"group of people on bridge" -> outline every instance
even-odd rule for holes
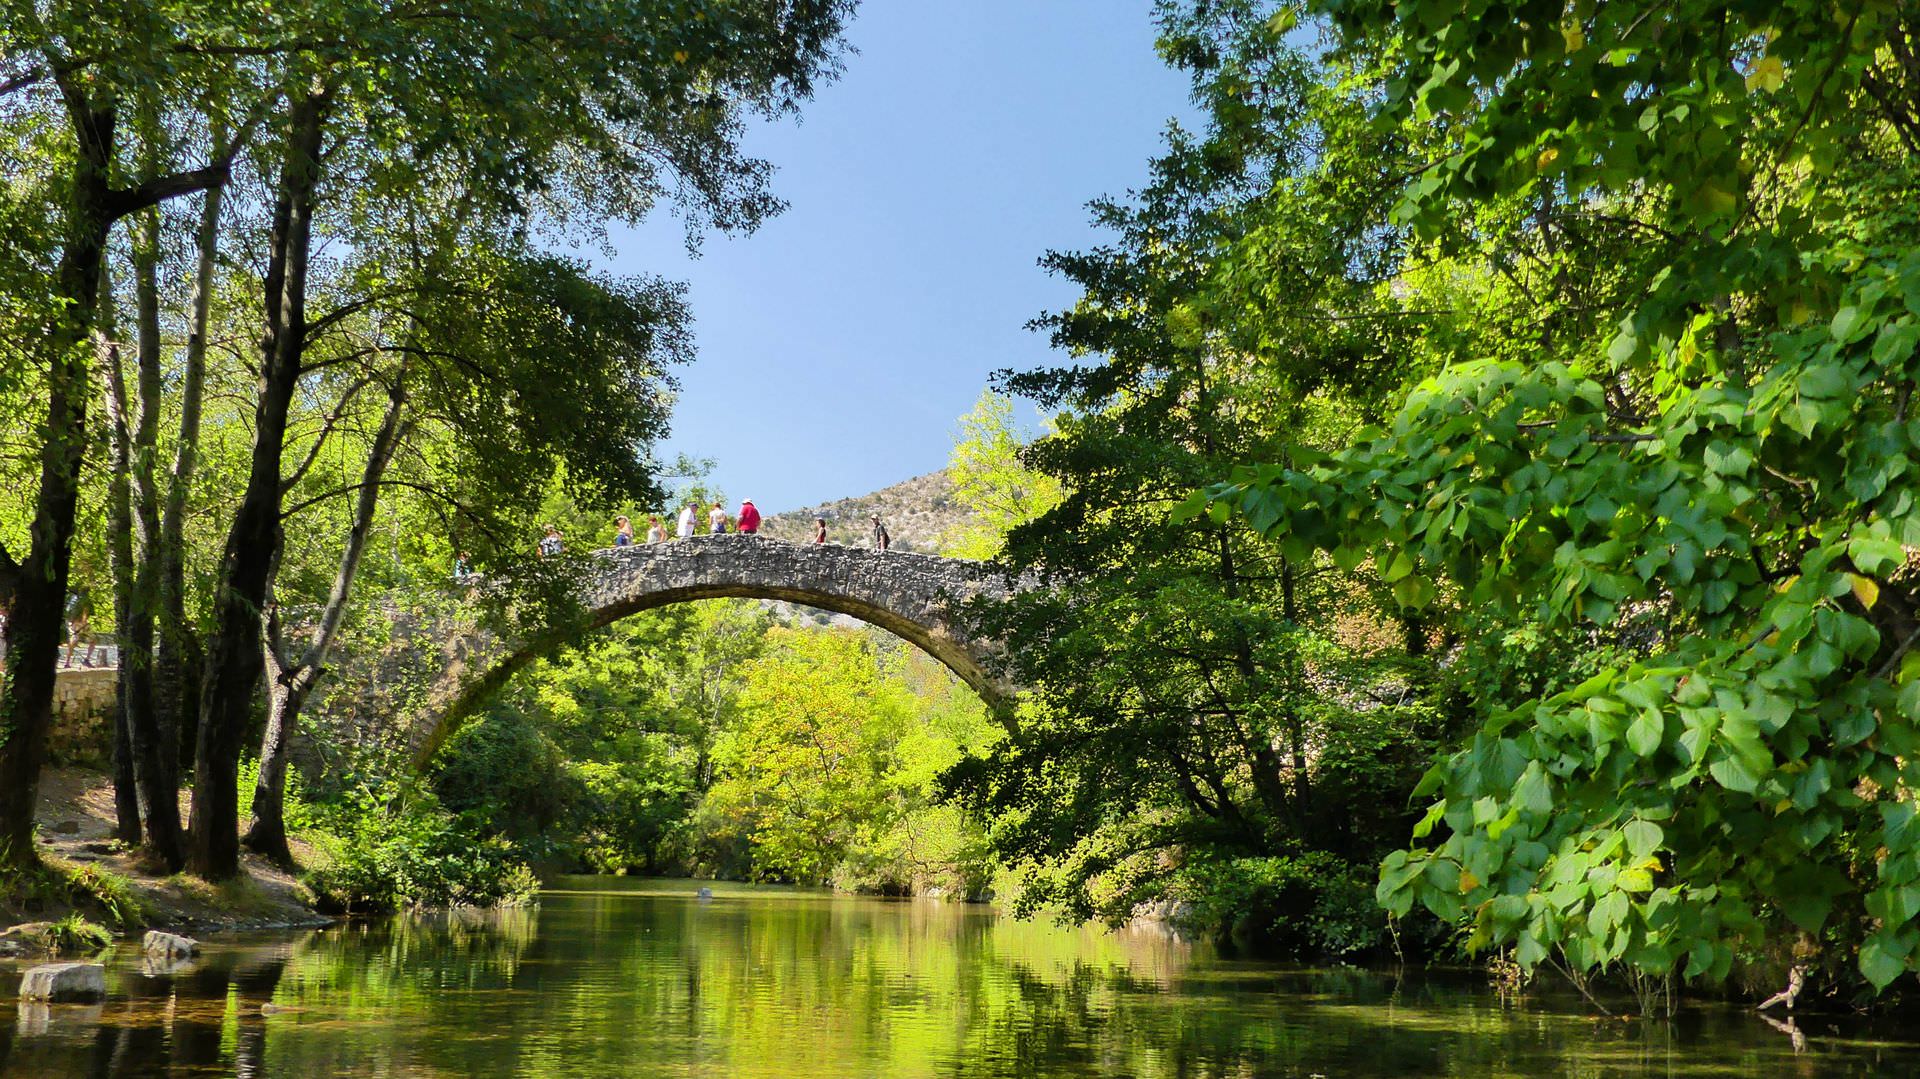
[[[706,534],[723,534],[731,531],[746,535],[759,535],[762,517],[751,499],[743,500],[738,517],[730,517],[721,502],[716,501],[705,511]],[[699,501],[689,500],[678,513],[672,539],[685,540],[695,536],[701,515]],[[561,555],[566,548],[558,526],[550,523],[546,526],[536,548],[541,559]],[[629,517],[622,515],[615,518],[614,549],[638,545],[635,530]],[[879,551],[887,551],[891,543],[890,534],[878,514],[870,515],[872,548]],[[659,515],[649,516],[645,540],[648,544],[668,542],[669,534]],[[469,554],[462,550],[454,561],[453,578],[462,583],[475,575]],[[812,544],[818,546],[828,543],[826,517],[815,517]]]

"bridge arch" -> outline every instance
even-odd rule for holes
[[[523,639],[505,639],[475,629],[442,642],[446,665],[409,731],[414,763],[424,766],[462,723],[519,668],[573,639],[641,611],[693,600],[720,598],[784,600],[848,615],[897,635],[942,662],[997,710],[1009,704],[1016,691],[998,672],[999,643],[969,636],[958,615],[962,605],[977,597],[1006,595],[1005,575],[991,564],[896,551],[880,551],[836,545],[800,545],[750,535],[728,534],[597,551],[585,558],[578,593],[587,618],[566,628],[535,633]]]

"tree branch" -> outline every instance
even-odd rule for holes
[[[225,185],[230,178],[231,155],[202,168],[153,178],[137,186],[112,193],[109,201],[115,216],[123,216],[175,197]]]
[[[286,520],[311,507],[327,500],[356,492],[371,484],[364,482],[344,486],[309,498],[283,511],[280,519]],[[394,487],[413,490],[462,509],[466,508],[457,499],[429,485],[411,481],[391,479],[383,479],[370,486],[383,487]]]
[[[363,376],[345,389],[335,407],[326,418],[302,462],[292,473],[281,481],[281,490],[283,495],[291,491],[310,469],[347,410],[360,391],[374,379],[371,373]]]
[[[35,65],[26,71],[0,82],[0,96],[4,96],[19,90],[39,83],[47,77],[46,70]]]

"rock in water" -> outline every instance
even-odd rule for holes
[[[149,930],[143,939],[143,950],[147,955],[166,959],[179,959],[190,958],[198,954],[199,947],[198,942],[193,939],[156,930]]]
[[[19,995],[24,1000],[65,1001],[88,1001],[102,999],[105,995],[104,967],[99,964],[87,963],[57,963],[30,968],[22,978]]]

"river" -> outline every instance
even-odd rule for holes
[[[201,958],[172,973],[151,972],[126,944],[109,961],[109,1000],[101,1005],[19,1005],[12,1025],[0,1024],[0,1074],[26,1076],[249,1074],[283,1076],[903,1076],[1121,1076],[1199,1079],[1264,1076],[1872,1076],[1920,1074],[1920,1042],[1829,1019],[1801,1019],[1806,1049],[1739,1008],[1693,1005],[1674,1023],[1602,1018],[1566,995],[1545,989],[1505,1001],[1477,975],[1303,969],[1235,959],[1154,932],[1079,930],[1002,918],[985,909],[927,902],[865,900],[809,891],[714,884],[711,899],[696,895],[697,882],[568,877],[526,910],[410,915],[306,931],[213,938]]]

